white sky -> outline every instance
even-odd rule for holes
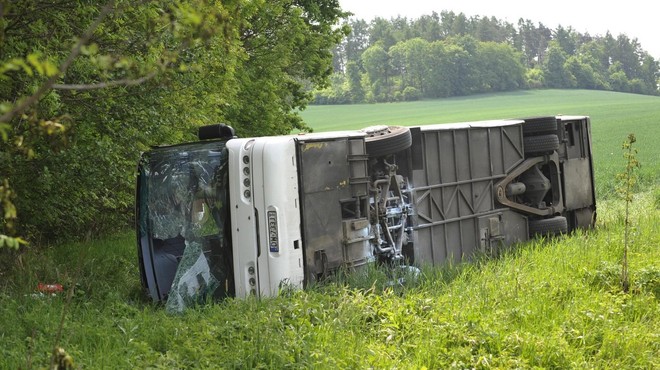
[[[388,19],[399,15],[409,18],[417,18],[422,15],[445,10],[463,13],[468,16],[494,16],[501,20],[509,22],[516,26],[519,18],[531,20],[535,24],[542,23],[552,30],[559,24],[566,28],[570,26],[576,31],[593,35],[604,35],[608,30],[615,37],[622,32],[632,39],[637,38],[642,47],[654,57],[660,60],[660,13],[658,3],[653,0],[631,0],[616,2],[612,1],[548,0],[541,1],[519,0],[361,0],[339,0],[343,10],[352,12],[356,17],[369,21],[378,16]]]

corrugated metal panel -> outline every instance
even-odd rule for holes
[[[479,251],[484,251],[480,239],[481,232],[478,217],[497,214],[493,185],[524,160],[521,125],[514,122],[506,125],[480,126],[464,125],[459,127],[437,126],[435,130],[424,128],[421,134],[423,168],[414,171],[412,180],[415,211],[414,222],[416,237],[414,248],[414,260],[419,261],[432,261],[437,264],[451,259],[458,261]],[[526,221],[522,218],[509,221],[523,223]]]

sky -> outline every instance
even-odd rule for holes
[[[571,27],[578,32],[593,35],[603,35],[608,31],[615,37],[621,33],[625,34],[631,39],[637,38],[643,49],[653,56],[656,60],[660,60],[660,14],[657,10],[657,3],[653,0],[629,0],[617,3],[607,1],[559,0],[532,1],[526,0],[403,0],[339,0],[343,10],[353,12],[355,17],[369,21],[376,17],[389,18],[400,16],[414,19],[425,14],[429,15],[434,11],[440,13],[443,9],[472,16],[494,16],[517,26],[518,18],[528,19],[537,25],[540,21],[547,27],[553,29],[560,25],[566,28]]]

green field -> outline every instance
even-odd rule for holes
[[[321,107],[310,107],[304,114],[309,124],[317,130],[345,129],[383,123],[414,124],[555,114],[583,114],[592,116],[596,165],[601,193],[615,187],[612,174],[623,170],[620,145],[629,131],[637,133],[640,160],[647,172],[646,186],[634,197],[630,254],[631,293],[622,292],[619,280],[624,230],[624,203],[616,198],[599,196],[597,229],[551,240],[534,240],[493,258],[484,258],[464,264],[432,268],[423,265],[420,277],[405,275],[406,285],[391,283],[401,276],[380,268],[342,276],[304,291],[285,292],[277,298],[238,300],[231,299],[190,309],[181,315],[168,315],[162,307],[148,301],[141,290],[134,233],[130,231],[103,240],[30,249],[10,261],[11,269],[0,271],[0,369],[49,368],[51,350],[56,344],[73,357],[76,369],[123,369],[254,368],[267,369],[487,369],[491,368],[618,369],[660,369],[660,189],[657,185],[659,150],[654,141],[660,138],[660,98],[614,93],[577,91],[539,91],[398,104]],[[70,295],[42,296],[36,292],[38,282],[62,282]]]
[[[593,153],[598,197],[602,199],[611,196],[614,190],[610,180],[622,169],[623,161],[620,149],[622,143],[629,133],[635,133],[638,140],[637,145],[642,168],[640,172],[641,182],[645,187],[660,182],[660,147],[657,143],[660,138],[660,97],[589,90],[533,90],[506,93],[414,102],[331,106],[311,106],[301,114],[310,127],[317,131],[356,129],[377,124],[401,125],[405,126],[483,120],[517,118],[544,115],[589,115],[592,121]]]

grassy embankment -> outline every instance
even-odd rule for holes
[[[194,309],[181,316],[168,316],[161,307],[145,302],[140,290],[133,233],[86,244],[74,243],[27,253],[0,282],[0,368],[44,367],[55,340],[62,310],[67,310],[60,344],[82,368],[286,368],[514,368],[543,367],[566,368],[659,368],[660,362],[660,195],[657,184],[659,149],[653,141],[660,137],[660,98],[597,92],[545,91],[413,103],[343,107],[313,107],[304,115],[317,130],[355,127],[386,122],[409,124],[514,117],[553,113],[592,115],[598,189],[614,189],[613,174],[623,168],[620,145],[630,131],[637,133],[640,159],[651,183],[636,198],[632,217],[634,228],[630,259],[633,293],[623,294],[618,284],[623,241],[623,203],[612,198],[600,202],[597,230],[546,241],[533,241],[495,259],[485,259],[469,264],[436,269],[424,268],[422,276],[404,286],[387,287],[389,278],[384,271],[370,271],[368,275],[356,274],[309,290],[265,300],[231,300]],[[64,297],[33,297],[36,284],[42,282],[78,283],[68,306]],[[331,127],[314,117],[328,117],[328,122],[342,121],[351,127]]]

